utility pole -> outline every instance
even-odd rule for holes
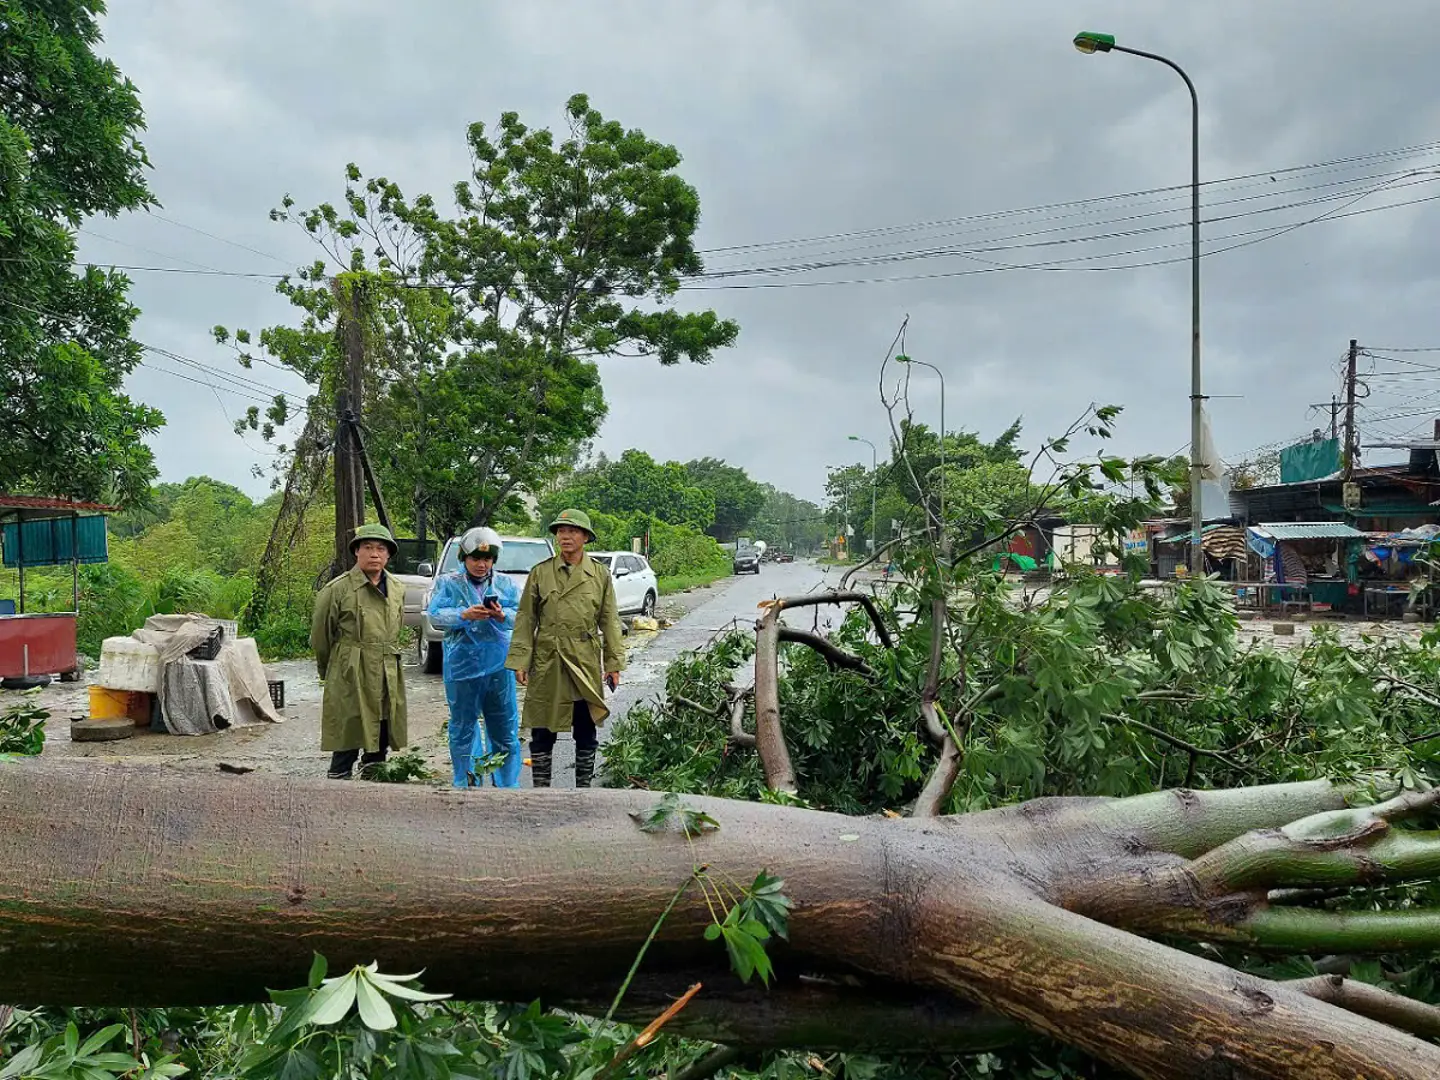
[[[1343,479],[1346,484],[1352,480],[1355,456],[1358,449],[1355,430],[1356,375],[1358,344],[1356,339],[1351,339],[1348,352],[1345,382],[1345,440],[1342,459]]]
[[[354,561],[349,547],[355,531],[364,521],[364,478],[355,425],[362,414],[364,359],[363,325],[360,317],[362,284],[353,277],[344,283],[338,277],[331,282],[337,303],[337,336],[342,360],[335,400],[336,432],[334,459],[335,526],[334,572],[336,576],[348,570]]]
[[[1335,441],[1338,437],[1337,421],[1338,413],[1338,398],[1333,394],[1330,406],[1331,417],[1330,434],[1330,438]]]

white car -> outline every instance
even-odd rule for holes
[[[646,617],[653,617],[658,603],[658,580],[647,559],[641,555],[620,551],[605,552],[589,552],[591,557],[604,565],[610,570],[615,589],[619,614],[640,614]]]
[[[418,606],[417,646],[418,650],[418,661],[422,671],[428,674],[440,674],[443,667],[443,645],[444,632],[434,627],[429,619],[428,608],[435,581],[441,575],[459,571],[459,536],[447,541],[437,571],[430,576],[430,584],[425,590]],[[496,570],[509,576],[522,590],[531,567],[555,554],[549,538],[501,536],[501,553]],[[427,564],[421,564],[422,571]]]

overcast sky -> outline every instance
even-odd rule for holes
[[[819,498],[827,464],[861,460],[850,433],[884,444],[888,429],[876,392],[876,366],[908,313],[908,351],[947,373],[947,424],[992,436],[1023,414],[1028,443],[1061,430],[1091,400],[1125,405],[1116,443],[1123,452],[1177,453],[1189,444],[1189,100],[1174,72],[1137,56],[1081,56],[1070,44],[1076,30],[1097,29],[1186,66],[1201,97],[1201,169],[1206,189],[1207,248],[1259,241],[1203,260],[1205,382],[1218,446],[1228,460],[1329,423],[1306,408],[1340,391],[1338,362],[1352,336],[1375,350],[1440,346],[1439,202],[1440,166],[1440,21],[1422,0],[1366,5],[1313,0],[958,4],[952,0],[629,2],[294,0],[116,0],[101,47],[141,89],[160,212],[87,225],[81,253],[98,262],[274,274],[315,256],[306,238],[266,217],[287,191],[303,206],[340,196],[346,162],[441,198],[466,171],[465,125],[516,109],[531,126],[558,126],[566,97],[582,90],[604,114],[677,146],[702,202],[701,248],[748,248],[706,255],[710,271],[839,262],[813,271],[716,279],[710,285],[781,285],[687,291],[682,300],[739,320],[740,341],[706,368],[621,359],[602,361],[609,412],[599,449],[642,448],[661,460],[719,456],[804,497]],[[208,337],[211,325],[258,327],[292,319],[289,307],[263,279],[134,272],[139,339],[230,374],[297,391],[300,380],[267,368],[245,374]],[[227,423],[251,404],[227,381],[219,391],[159,373],[198,371],[152,353],[129,387],[168,416],[154,444],[164,480],[205,473],[264,495],[269,485],[250,471],[273,461],[258,438],[240,441]],[[1440,353],[1388,353],[1370,387],[1367,436],[1429,431],[1428,404],[1440,415]],[[918,419],[939,421],[934,376],[916,373]],[[1054,206],[1179,185],[1179,190]],[[1270,238],[1277,228],[1331,216]]]

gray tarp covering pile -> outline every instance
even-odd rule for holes
[[[133,637],[158,649],[163,669],[159,691],[160,708],[167,728],[172,734],[199,735],[230,727],[265,722],[283,722],[283,718],[273,706],[263,666],[253,639],[226,636],[215,660],[193,660],[185,654],[204,642],[219,624],[216,620],[194,615],[155,615],[147,619],[144,626],[134,632]]]

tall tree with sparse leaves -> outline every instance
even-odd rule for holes
[[[143,503],[156,472],[152,453],[142,440],[164,423],[160,412],[128,398],[121,386],[143,355],[130,331],[138,310],[126,300],[127,278],[113,271],[75,267],[75,229],[90,215],[112,215],[154,204],[143,175],[150,162],[137,136],[144,126],[137,90],[112,63],[96,55],[104,4],[96,0],[3,0],[0,4],[0,300],[0,420],[7,444],[0,458],[0,490]]]
[[[528,128],[515,113],[505,113],[494,130],[476,122],[467,132],[473,175],[454,186],[455,213],[447,216],[428,195],[408,201],[395,183],[348,166],[344,203],[297,212],[288,196],[275,219],[297,221],[328,254],[280,286],[305,315],[300,329],[272,328],[259,337],[261,349],[320,385],[334,365],[334,310],[327,281],[336,268],[375,274],[377,304],[373,375],[380,383],[372,443],[386,447],[380,463],[401,485],[391,502],[416,500],[451,525],[465,506],[471,523],[483,524],[510,508],[515,494],[540,488],[597,433],[605,411],[596,357],[647,355],[668,366],[684,359],[703,364],[736,339],[738,326],[711,311],[681,312],[673,302],[682,280],[703,269],[692,240],[699,221],[699,195],[677,172],[679,151],[603,117],[582,94],[566,103],[569,136],[558,143],[550,130]],[[246,422],[257,429],[288,417],[282,402],[265,419],[255,410]]]

